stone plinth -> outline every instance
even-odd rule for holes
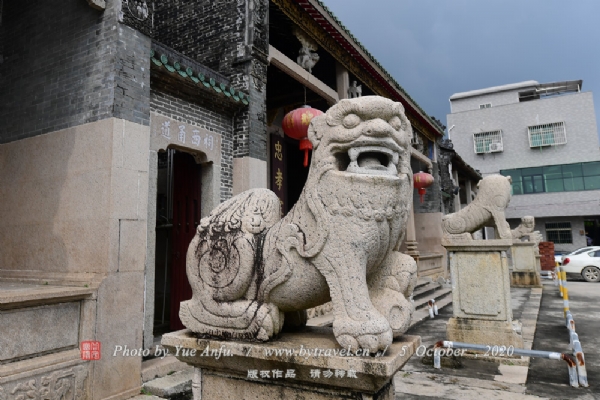
[[[453,290],[453,317],[449,321],[447,327],[448,340],[454,341],[483,344],[522,347],[523,343],[522,338],[513,328],[509,273],[506,253],[512,244],[510,239],[470,241],[456,240],[445,238],[441,241],[449,253]]]
[[[4,281],[0,281],[0,395],[0,399],[42,398],[63,399],[91,399],[91,363],[81,359],[80,343],[83,340],[93,340],[96,309],[94,304],[95,288],[90,288]]]
[[[513,270],[511,273],[511,285],[517,287],[541,287],[540,276],[540,256],[535,254],[535,242],[519,242],[515,241],[511,247],[513,262]]]
[[[386,400],[394,400],[393,376],[409,359],[420,344],[420,336],[403,336],[401,341],[393,342],[382,356],[348,356],[348,349],[342,349],[337,343],[330,327],[307,327],[302,332],[282,333],[278,339],[265,343],[257,343],[208,339],[199,339],[188,329],[164,335],[161,344],[180,360],[195,367],[193,390],[195,400],[230,399],[273,399],[308,398],[312,399],[371,398]],[[269,377],[260,374],[267,370]],[[314,355],[314,351],[320,351],[320,355]]]

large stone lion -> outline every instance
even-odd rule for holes
[[[278,333],[283,325],[284,315],[320,305],[331,300],[334,314],[333,332],[340,346],[376,350],[383,349],[408,328],[414,307],[407,301],[416,283],[416,264],[412,258],[396,251],[403,238],[412,200],[412,173],[410,167],[410,147],[412,131],[401,104],[375,95],[340,101],[324,114],[313,119],[309,128],[309,137],[314,149],[309,175],[300,199],[284,218],[280,219],[280,201],[274,193],[266,189],[249,190],[223,203],[202,220],[187,253],[187,275],[193,290],[193,298],[181,304],[180,317],[186,327],[202,335],[264,341]]]
[[[464,208],[455,213],[444,216],[442,220],[442,228],[444,237],[465,240],[473,240],[472,233],[486,226],[494,226],[498,233],[500,239],[512,239],[510,227],[505,218],[505,211],[511,199],[511,177],[507,177],[500,175],[490,175],[485,177],[477,183],[478,191],[476,198]]]

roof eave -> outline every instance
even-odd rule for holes
[[[419,118],[420,122],[426,124],[432,131],[437,133],[440,137],[444,134],[440,129],[421,108],[395,80],[357,40],[341,23],[321,1],[317,0],[293,0],[303,9],[324,29],[341,45],[367,69],[388,92],[410,110],[413,115]]]

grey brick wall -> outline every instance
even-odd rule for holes
[[[0,144],[114,116],[147,125],[149,121],[149,58],[141,55],[149,52],[150,39],[119,23],[120,1],[108,0],[106,10],[102,12],[90,8],[84,0],[38,0],[30,1],[4,0],[0,36],[4,37],[3,62],[0,66],[0,120]]]
[[[233,172],[233,124],[234,116],[230,111],[223,109],[208,108],[202,105],[193,103],[176,96],[152,89],[150,95],[150,105],[151,111],[158,113],[185,123],[201,127],[210,131],[220,134],[222,138],[221,161],[221,201],[225,201],[232,196]]]
[[[220,0],[199,2],[190,0],[182,0],[175,2],[161,2],[155,10],[153,31],[154,39],[224,75],[230,80],[233,87],[249,94],[250,105],[247,111],[237,115],[234,121],[234,136],[233,149],[234,157],[250,156],[263,160],[267,160],[266,109],[266,76],[268,48],[268,0],[252,0],[232,1]]]

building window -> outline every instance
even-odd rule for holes
[[[579,163],[507,170],[501,170],[500,173],[505,176],[511,176],[512,180],[512,191],[514,195],[538,193],[563,192],[589,190],[600,190],[600,162],[595,162]]]
[[[480,109],[491,108],[492,106],[492,104],[491,103],[488,103],[484,104],[480,104],[479,107]]]
[[[545,224],[547,240],[555,243],[556,244],[572,244],[572,237],[571,222],[554,222],[552,223],[547,223]]]
[[[497,130],[498,131],[482,132],[473,134],[474,146],[474,150],[476,154],[481,154],[495,152],[499,152],[503,151],[503,147],[501,131]]]
[[[566,132],[564,122],[555,122],[557,123],[552,123],[533,126],[528,126],[528,131],[530,147],[537,147],[558,145],[567,143],[566,136]]]

